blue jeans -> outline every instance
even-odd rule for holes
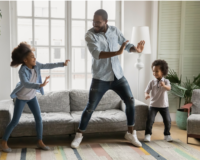
[[[110,81],[110,82],[94,79],[92,79],[92,81],[89,94],[89,100],[82,114],[81,120],[79,126],[79,130],[84,131],[85,131],[86,128],[94,110],[95,110],[99,102],[105,93],[106,92],[110,89],[116,92],[121,98],[124,102],[126,106],[127,125],[130,126],[134,126],[134,121],[135,123],[134,116],[134,99],[129,85],[125,77],[123,77],[120,79],[119,80],[115,77],[114,81]]]
[[[41,115],[41,113],[39,105],[36,97],[32,98],[34,99],[28,100],[21,100],[17,98],[16,99],[14,111],[13,117],[11,121],[6,128],[4,135],[2,139],[6,141],[8,141],[8,139],[10,135],[13,130],[17,125],[18,123],[24,108],[25,104],[27,103],[34,116],[36,123],[36,129],[38,140],[42,140],[43,126]]]

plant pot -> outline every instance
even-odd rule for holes
[[[179,128],[183,130],[186,130],[187,128],[187,123],[188,113],[183,111],[185,110],[183,109],[178,109],[176,113],[176,123],[178,127]]]

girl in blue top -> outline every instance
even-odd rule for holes
[[[42,83],[40,70],[43,69],[52,69],[54,68],[67,66],[69,60],[64,61],[66,62],[52,63],[42,64],[36,61],[36,59],[33,52],[34,50],[31,46],[24,42],[22,42],[13,50],[12,54],[12,58],[11,67],[16,67],[20,65],[21,65],[19,72],[19,76],[20,80],[16,87],[11,94],[11,98],[16,98],[13,117],[11,121],[8,125],[5,131],[4,135],[2,139],[2,150],[5,152],[11,152],[12,150],[8,147],[7,142],[10,135],[14,128],[18,123],[24,108],[25,104],[27,103],[34,116],[36,123],[36,128],[37,136],[38,140],[37,145],[40,149],[49,150],[49,147],[44,144],[42,140],[43,129],[43,125],[41,115],[40,107],[37,100],[36,96],[35,95],[37,91],[43,95],[44,94],[43,87],[47,85],[49,77],[51,76],[46,77],[43,83]]]

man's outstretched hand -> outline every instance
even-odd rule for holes
[[[144,41],[140,41],[137,46],[138,47],[131,47],[130,51],[132,52],[136,52],[141,53],[143,50],[144,49],[145,41],[143,40]]]
[[[123,52],[126,46],[126,45],[129,41],[128,40],[122,44],[119,50],[119,51],[116,52],[117,55],[121,55]]]

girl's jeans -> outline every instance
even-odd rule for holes
[[[17,98],[16,99],[14,111],[13,117],[11,121],[8,125],[5,131],[4,135],[2,139],[6,141],[7,141],[11,133],[15,127],[18,123],[24,108],[25,104],[27,103],[34,116],[36,124],[36,129],[38,140],[42,140],[43,129],[43,125],[42,121],[40,108],[36,97],[32,98],[34,99],[28,100],[21,100]]]

